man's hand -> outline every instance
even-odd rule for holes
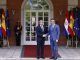
[[[17,31],[16,34],[18,35]]]
[[[43,37],[46,37],[46,34],[43,34]]]
[[[55,41],[58,42],[58,40]]]
[[[47,36],[50,38],[50,35]]]

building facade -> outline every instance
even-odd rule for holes
[[[48,27],[50,23],[50,19],[52,18],[56,18],[55,19],[60,26],[60,29],[61,33],[63,32],[63,27],[65,19],[65,13],[67,6],[69,10],[70,8],[71,7],[80,6],[80,2],[79,4],[80,1],[78,0],[74,1],[76,0],[72,1],[74,0],[6,0],[6,8],[8,8],[9,12],[9,17],[11,25],[11,37],[9,38],[10,44],[10,45],[14,45],[16,44],[15,40],[14,31],[14,25],[16,24],[15,21],[16,23],[18,19],[21,23],[22,27],[21,45],[36,45],[36,39],[35,28],[38,24],[38,20],[41,19],[44,21],[44,25],[46,25]],[[61,34],[60,35],[59,45],[66,45],[66,39],[64,35],[62,34]],[[45,43],[47,45],[49,45],[49,39],[48,37]],[[73,4],[69,3],[71,2],[75,2]]]

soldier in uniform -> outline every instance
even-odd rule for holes
[[[16,46],[20,46],[21,42],[20,44],[21,40],[21,35],[22,27],[19,21],[18,21],[15,26],[14,28],[15,32],[16,44]]]

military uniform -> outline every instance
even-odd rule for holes
[[[17,24],[15,27],[15,34],[16,42],[16,46],[20,46],[21,42],[20,44],[21,40],[21,34],[22,26]]]

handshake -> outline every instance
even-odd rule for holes
[[[46,37],[47,35],[48,34],[43,34],[43,37]]]

